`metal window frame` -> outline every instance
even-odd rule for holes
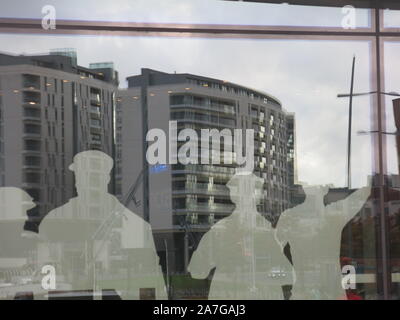
[[[329,27],[279,26],[214,25],[204,24],[192,24],[148,23],[63,20],[57,20],[57,28],[53,30],[43,30],[40,19],[26,19],[0,18],[0,34],[5,33],[63,35],[70,34],[74,35],[129,36],[181,37],[219,38],[272,39],[279,39],[336,40],[365,40],[371,42],[371,70],[372,88],[378,92],[384,92],[384,43],[388,41],[400,41],[400,28],[383,28],[384,15],[378,0],[375,7],[371,9],[371,26],[367,28],[361,28],[353,30],[347,30]],[[379,181],[377,188],[379,196],[379,234],[377,262],[377,286],[381,285],[384,300],[389,300],[390,296],[391,279],[387,229],[388,225],[388,217],[385,213],[385,188],[386,160],[385,112],[385,100],[383,95],[373,96],[372,112],[376,115],[371,124],[378,132],[373,141],[374,163]]]

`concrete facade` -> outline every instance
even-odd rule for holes
[[[34,198],[38,206],[34,215],[41,218],[52,209],[64,203],[74,195],[74,182],[72,173],[68,169],[75,154],[85,150],[101,150],[112,156],[114,152],[113,116],[115,93],[118,83],[113,70],[108,70],[115,80],[104,81],[104,68],[100,71],[83,68],[73,64],[69,57],[57,55],[39,56],[18,56],[0,55],[0,97],[1,119],[0,186],[12,186],[24,189]]]
[[[177,121],[179,131],[185,128],[191,128],[198,132],[202,129],[254,129],[254,173],[264,179],[264,201],[258,210],[272,222],[287,208],[291,206],[291,192],[295,181],[295,116],[286,112],[277,99],[264,93],[225,81],[188,74],[170,74],[148,69],[142,69],[142,74],[128,78],[129,89],[119,91],[117,102],[117,108],[121,125],[117,130],[117,134],[120,138],[119,142],[121,165],[120,170],[122,179],[116,179],[121,185],[120,193],[124,196],[143,169],[148,182],[144,179],[136,195],[140,199],[141,205],[131,204],[131,209],[149,220],[156,235],[156,241],[161,252],[166,250],[164,241],[157,242],[157,238],[168,239],[168,243],[173,249],[171,255],[176,254],[174,267],[178,270],[184,269],[191,254],[199,239],[214,223],[230,214],[233,208],[228,191],[225,185],[235,172],[236,164],[207,165],[203,164],[169,164],[158,166],[149,166],[146,162],[145,153],[149,144],[145,140],[145,133],[154,128],[160,129],[168,135],[170,121]]]

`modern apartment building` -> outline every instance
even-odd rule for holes
[[[0,54],[0,186],[13,186],[25,189],[37,201],[39,211],[33,215],[42,217],[52,209],[66,203],[74,194],[74,177],[68,167],[72,162],[74,155],[83,150],[100,150],[112,156],[114,152],[114,120],[113,115],[115,95],[118,85],[118,75],[111,63],[94,64],[87,68],[77,65],[76,52],[69,50],[53,50],[51,54],[34,56]]]
[[[295,119],[293,114],[287,113],[277,99],[268,94],[226,81],[209,78],[191,74],[171,74],[149,69],[142,69],[142,73],[128,78],[128,89],[119,91],[117,102],[117,157],[119,177],[116,183],[121,194],[125,195],[134,189],[137,202],[129,207],[150,222],[153,228],[159,253],[172,271],[185,271],[191,254],[201,236],[217,221],[231,214],[233,207],[226,184],[235,173],[237,154],[233,153],[233,163],[205,164],[199,159],[198,164],[169,163],[153,165],[149,165],[145,155],[150,142],[146,142],[146,134],[152,129],[160,129],[168,135],[170,131],[170,121],[176,121],[178,134],[183,129],[189,128],[195,130],[200,138],[200,129],[232,130],[237,129],[254,129],[254,173],[265,180],[264,189],[264,200],[258,210],[272,222],[291,204],[291,193],[295,180]],[[230,150],[226,140],[221,139],[220,150]],[[178,149],[184,142],[177,142]],[[210,142],[210,149],[214,148]]]

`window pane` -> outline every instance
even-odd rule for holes
[[[400,10],[384,10],[384,27],[387,28],[400,28]]]
[[[386,112],[386,127],[384,128],[387,145],[385,149],[387,168],[387,200],[385,204],[388,218],[389,249],[391,280],[392,278],[392,293],[394,299],[398,299],[400,292],[400,288],[399,284],[400,280],[400,266],[399,262],[400,252],[399,229],[399,221],[400,213],[398,205],[400,198],[399,190],[400,184],[399,178],[400,172],[400,152],[399,154],[400,141],[398,136],[400,125],[399,113],[400,111],[400,96],[389,96],[385,96]],[[399,84],[400,78],[397,72],[395,72],[399,54],[400,54],[400,42],[386,42],[384,47],[385,51],[385,92],[395,95],[400,95],[400,88]]]
[[[351,191],[347,187],[347,140],[349,101],[336,95],[349,93],[352,59],[356,56],[354,92],[372,92],[371,43],[365,39],[349,40],[229,39],[136,37],[111,37],[7,35],[3,34],[0,38],[7,52],[15,54],[49,51],[54,48],[76,48],[77,55],[65,51],[62,72],[56,63],[50,70],[45,64],[27,66],[23,74],[35,75],[63,81],[64,93],[51,86],[37,86],[18,97],[21,81],[13,82],[7,65],[0,75],[3,96],[10,102],[4,116],[15,121],[14,107],[25,108],[30,112],[36,107],[25,102],[41,103],[41,95],[50,94],[56,103],[43,107],[49,116],[42,131],[34,118],[23,128],[5,125],[5,132],[28,132],[42,137],[25,139],[14,134],[5,140],[7,150],[13,150],[13,159],[7,152],[5,173],[11,161],[20,158],[23,152],[42,152],[40,167],[35,167],[37,154],[22,158],[31,171],[24,175],[20,187],[41,187],[41,216],[63,205],[66,199],[73,198],[74,174],[78,196],[87,200],[87,205],[70,213],[69,219],[80,218],[93,227],[108,215],[102,192],[107,192],[108,176],[99,172],[110,166],[108,162],[99,167],[94,160],[75,165],[75,150],[102,150],[111,155],[114,133],[110,101],[103,96],[116,94],[116,136],[119,137],[114,158],[116,187],[112,190],[122,201],[138,180],[141,189],[143,133],[142,103],[146,100],[148,130],[155,128],[169,134],[170,120],[177,120],[177,132],[186,129],[197,136],[204,129],[225,129],[228,136],[235,129],[254,129],[254,151],[250,160],[254,174],[263,179],[254,224],[270,235],[273,226],[280,230],[285,223],[283,240],[285,254],[280,253],[281,265],[258,247],[231,251],[242,253],[246,257],[256,250],[257,273],[248,277],[292,280],[290,259],[294,259],[299,281],[292,291],[293,296],[311,299],[341,299],[346,295],[351,298],[374,299],[381,297],[377,287],[376,199],[358,196],[367,186],[374,177],[373,146],[370,135],[360,134],[372,129],[374,101],[371,96],[357,97],[353,102],[351,169]],[[155,240],[155,245],[164,273],[168,262],[169,272],[177,279],[173,286],[173,298],[205,297],[209,294],[207,281],[191,278],[187,272],[191,255],[215,224],[235,216],[235,197],[227,185],[234,174],[237,163],[216,165],[212,163],[185,164],[168,162],[149,166],[147,189],[149,218]],[[111,244],[113,254],[96,263],[100,282],[117,286],[126,278],[127,270],[115,261],[127,258],[121,250],[132,238],[132,233],[125,234],[115,230],[117,238]],[[209,156],[199,155],[198,159],[231,157],[238,162],[242,149],[223,149],[239,144],[224,137],[220,146],[210,145]],[[69,247],[67,261],[75,261],[65,279],[70,283],[83,276],[80,257],[83,246],[65,246],[61,240],[59,250]],[[343,267],[358,273],[354,289],[344,290],[341,285]],[[129,202],[129,208],[144,217],[146,199],[138,192],[136,202]],[[290,297],[290,285],[262,298]],[[65,121],[55,115],[61,111],[60,96],[64,96]],[[166,141],[162,145],[182,147],[184,140]],[[220,244],[210,247],[210,254],[219,257]],[[20,150],[9,148],[15,145],[15,139],[25,141]],[[120,89],[116,87],[115,69],[119,71]],[[297,221],[285,222],[291,212]],[[299,243],[314,249],[305,253]],[[58,153],[55,146],[63,146],[64,153]],[[173,264],[169,261],[171,252],[175,252]],[[65,129],[65,139],[59,130],[63,125]],[[71,163],[74,173],[65,171]],[[234,293],[220,290],[227,297]],[[75,65],[68,74],[69,63]],[[113,63],[91,65],[105,61]],[[188,227],[191,235],[184,236]],[[46,62],[45,54],[40,60]]]
[[[341,7],[337,8],[331,7],[316,7],[294,5],[223,1],[217,0],[171,0],[167,1],[147,0],[120,0],[118,6],[107,0],[90,0],[83,2],[76,0],[71,0],[68,4],[64,1],[59,0],[43,1],[42,5],[36,2],[28,2],[21,0],[11,1],[7,0],[2,9],[2,17],[29,18],[43,19],[43,15],[40,9],[46,5],[52,5],[56,9],[57,19],[128,22],[149,23],[206,24],[261,26],[301,26],[342,27],[342,21],[351,15],[353,18],[353,12],[343,11]],[[369,9],[355,9],[354,14],[354,28],[370,28]],[[90,12],[90,15],[85,15],[84,12]],[[75,10],[78,5],[80,10]]]

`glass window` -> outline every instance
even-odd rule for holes
[[[400,10],[392,10],[388,9],[383,11],[384,17],[384,28],[400,28]]]
[[[52,0],[58,19],[67,19],[72,31],[62,24],[55,34],[49,29],[38,35],[19,24],[19,33],[0,26],[0,40],[7,54],[0,55],[1,97],[7,106],[1,110],[0,156],[2,163],[1,181],[13,181],[20,188],[46,200],[35,208],[37,217],[46,217],[30,231],[48,232],[45,246],[32,249],[36,257],[23,256],[24,264],[36,267],[44,250],[50,250],[54,265],[62,270],[60,278],[67,287],[87,290],[96,286],[111,288],[124,298],[137,299],[153,296],[174,299],[400,299],[399,231],[400,173],[399,164],[400,90],[397,63],[400,53],[397,11],[335,6],[308,6],[241,1],[123,1],[117,6],[111,2],[90,0],[75,6]],[[43,13],[31,4],[20,5],[20,0],[4,6],[3,17],[33,18],[40,22]],[[46,75],[43,90],[49,91],[47,104],[62,101],[62,139],[56,135],[58,112],[53,108],[46,108],[44,120],[40,118],[41,88],[39,75]],[[79,87],[80,96],[70,99],[63,81],[71,82],[73,93]],[[109,195],[115,195],[126,212],[123,216],[111,212],[117,200]],[[0,273],[0,288],[18,283],[21,278],[3,280]],[[42,151],[40,138],[42,124],[49,134]],[[68,199],[79,199],[79,205],[73,210],[64,202]],[[76,220],[78,228],[69,230],[67,223],[57,224],[57,219],[63,222]],[[142,248],[139,265],[129,256]],[[185,141],[176,138],[183,128],[188,133]],[[81,15],[94,7],[96,11],[87,18]],[[132,270],[138,273],[141,281],[133,282]],[[0,243],[0,270],[4,269],[2,252]],[[18,275],[20,263],[11,270]],[[215,266],[213,279],[206,278]],[[71,172],[60,178],[67,166]],[[47,167],[42,167],[41,158],[46,159]],[[114,109],[114,100],[118,101],[117,114]],[[0,208],[8,203],[0,198]],[[20,201],[28,206],[29,198]]]

